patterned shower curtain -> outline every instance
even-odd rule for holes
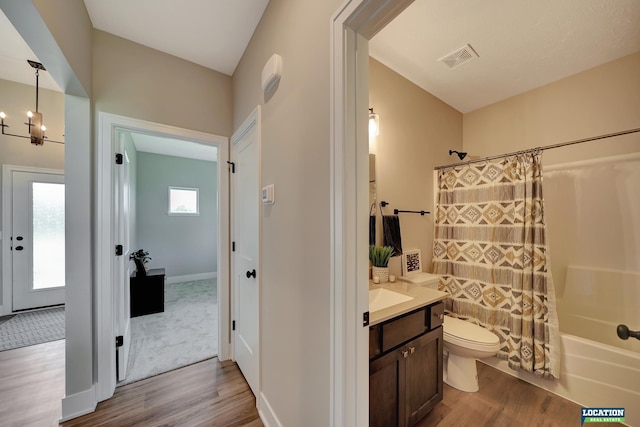
[[[495,333],[500,338],[501,348],[497,357],[507,360],[510,368],[517,370],[522,369],[546,378],[559,378],[559,333],[555,303],[555,296],[545,236],[544,207],[542,193],[542,171],[539,151],[531,151],[508,158],[440,170],[438,176],[438,204],[436,208],[433,272],[443,276],[440,287],[451,295],[445,302],[445,308],[450,315],[479,324]]]

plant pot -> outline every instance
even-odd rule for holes
[[[136,266],[136,277],[145,277],[147,274],[146,268],[144,265],[143,261],[140,259],[135,259],[134,257],[134,262]]]
[[[372,277],[377,277],[380,279],[380,283],[385,283],[389,281],[389,268],[387,267],[380,267],[372,266]]]

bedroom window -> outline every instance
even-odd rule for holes
[[[169,208],[168,215],[199,215],[199,189],[197,188],[169,187]]]

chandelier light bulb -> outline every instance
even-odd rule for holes
[[[31,118],[33,117],[33,115],[32,111],[28,111],[27,114],[28,117]]]
[[[46,131],[46,127],[47,126],[43,125],[42,124],[41,129],[43,132]]]
[[[4,112],[0,112],[0,118],[2,119],[6,118],[6,114]]]

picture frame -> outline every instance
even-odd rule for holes
[[[411,250],[405,250],[402,255],[402,276],[410,276],[422,272],[421,257],[421,249],[413,249]]]

